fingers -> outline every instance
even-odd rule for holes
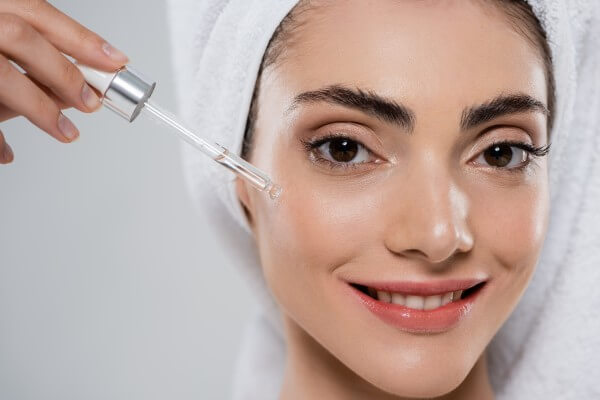
[[[0,132],[0,164],[7,164],[13,161],[14,157],[14,155],[10,146],[6,142],[3,134],[1,130]]]
[[[67,103],[84,112],[91,112],[99,108],[101,104],[97,95],[87,84],[77,67],[67,59],[37,31],[23,19],[13,14],[0,14],[0,52],[18,64],[38,81],[49,88]],[[39,60],[44,60],[43,64]]]
[[[0,12],[16,14],[29,23],[44,36],[57,48],[64,53],[89,66],[108,71],[113,71],[121,67],[129,61],[127,56],[107,43],[104,39],[61,12],[44,0],[4,0]]]
[[[0,104],[2,104],[19,115],[23,115],[31,122],[57,139],[62,142],[70,142],[76,139],[79,134],[78,130],[68,118],[62,114],[57,104],[35,84],[20,72],[10,63],[6,57],[0,55]]]
[[[56,103],[58,107],[62,110],[70,108],[70,105],[66,103],[61,99],[54,94],[51,90],[34,79],[34,78],[27,74],[24,74],[24,76],[33,81],[50,99]],[[0,122],[2,122],[15,117],[19,115],[18,113],[11,109],[1,104],[0,105]]]

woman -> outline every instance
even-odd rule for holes
[[[429,3],[384,1],[380,2],[313,2],[310,9],[297,10],[299,27],[288,33],[285,50],[262,73],[256,104],[258,110],[248,156],[250,161],[266,170],[286,188],[281,200],[275,202],[240,183],[237,189],[258,246],[265,279],[283,313],[288,356],[281,398],[347,398],[360,393],[366,398],[493,398],[485,363],[485,347],[513,309],[531,277],[546,233],[548,210],[547,154],[553,92],[544,62],[544,49],[535,40],[536,31],[521,33],[500,3],[480,2]]]
[[[187,153],[187,169],[199,208],[215,225],[224,242],[231,244],[233,261],[247,274],[266,310],[249,330],[247,342],[243,345],[234,395],[238,398],[532,398],[555,384],[530,377],[540,375],[526,365],[553,365],[537,351],[523,354],[516,337],[525,342],[523,335],[545,335],[525,326],[533,317],[512,327],[511,334],[499,338],[491,360],[486,349],[520,300],[534,273],[549,224],[551,185],[560,178],[558,166],[549,174],[548,150],[565,144],[553,128],[567,129],[565,112],[570,106],[565,92],[558,93],[558,107],[554,105],[554,78],[567,90],[564,63],[568,53],[555,33],[554,49],[567,55],[552,65],[542,24],[524,1],[418,2],[418,1],[214,2],[198,7],[171,3],[175,66],[184,72],[180,82],[180,100],[187,118],[200,132],[213,132],[215,140],[236,149],[284,187],[280,201],[274,202],[240,182],[206,186],[206,182],[225,182],[226,176],[192,153]],[[546,15],[548,22],[565,10],[535,2],[537,15]],[[531,312],[539,303],[531,302]]]
[[[553,381],[588,398],[596,388],[592,383],[574,388],[557,353],[545,359],[536,346],[554,344],[544,328],[556,327],[557,304],[538,290],[526,311],[546,316],[525,328],[513,324],[493,349],[491,343],[528,288],[547,240],[592,256],[576,265],[588,273],[587,280],[557,274],[555,266],[566,259],[553,256],[554,247],[547,248],[544,275],[559,275],[562,290],[577,282],[584,290],[596,271],[585,267],[597,253],[587,242],[564,242],[559,229],[549,229],[551,210],[559,227],[576,223],[579,231],[561,230],[598,241],[598,229],[565,211],[576,207],[584,217],[590,209],[583,182],[558,193],[564,163],[576,171],[598,168],[592,153],[580,147],[567,153],[564,129],[579,128],[569,134],[585,143],[599,144],[588,125],[578,125],[577,110],[594,126],[598,113],[597,62],[583,56],[576,69],[567,62],[579,59],[562,46],[560,30],[553,30],[553,59],[538,17],[546,16],[547,27],[560,26],[560,9],[516,1],[474,0],[455,2],[386,1],[306,2],[250,2],[205,2],[199,14],[188,12],[195,4],[173,3],[172,20],[185,19],[186,24],[173,24],[182,97],[188,119],[202,132],[213,132],[216,138],[270,173],[285,190],[276,203],[238,181],[229,180],[204,159],[188,153],[190,173],[202,209],[233,247],[262,299],[268,320],[262,319],[243,356],[235,395],[241,398],[495,398],[532,398],[557,394]],[[66,104],[87,112],[97,108],[98,100],[56,48],[99,68],[114,69],[127,59],[100,39],[42,2],[8,1],[2,18],[12,36],[2,47],[5,60],[16,59],[31,73],[31,81],[5,62],[2,92],[3,117],[21,114],[66,143],[77,137],[77,131],[59,111]],[[580,1],[571,39],[580,55],[598,36],[590,30],[598,9]],[[29,44],[51,61],[42,69],[13,43]],[[67,38],[75,34],[89,38],[86,49]],[[576,75],[584,83],[575,102],[572,82]],[[184,84],[195,75],[192,98],[185,97]],[[525,349],[515,341],[525,334],[534,338]],[[555,307],[553,314],[541,313],[544,302]],[[2,140],[4,163],[13,157]],[[71,71],[70,79],[56,80],[61,70]],[[593,338],[597,325],[578,337]],[[285,338],[285,367],[283,361],[279,338]],[[27,89],[22,96],[9,96],[15,88]],[[578,305],[599,305],[586,296]],[[202,30],[192,35],[185,27]],[[560,152],[549,165],[548,156]]]

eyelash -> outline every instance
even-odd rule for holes
[[[374,153],[359,141],[355,140],[344,134],[327,134],[329,135],[313,140],[305,140],[301,139],[303,146],[307,152],[314,155],[316,161],[327,165],[331,169],[355,169],[360,168],[360,165],[365,163],[351,163],[333,162],[324,158],[315,151],[323,144],[334,139],[346,139],[354,142],[363,147],[368,152],[372,154]]]
[[[536,147],[526,143],[515,141],[495,141],[483,151],[498,145],[503,145],[512,147],[516,147],[526,151],[529,156],[527,161],[521,165],[516,167],[510,168],[506,168],[491,166],[492,168],[504,171],[510,173],[519,173],[523,171],[537,158],[546,156],[550,152],[551,143],[542,146]]]
[[[348,136],[343,134],[330,134],[320,138],[312,140],[301,140],[302,144],[306,151],[314,155],[317,162],[324,163],[331,169],[355,169],[365,162],[357,163],[353,163],[333,162],[324,158],[320,154],[315,154],[318,147],[334,139],[346,139],[354,142],[361,146],[367,151],[372,154],[374,153],[359,141],[355,140]],[[550,152],[551,143],[543,146],[536,147],[526,143],[514,141],[495,141],[483,151],[496,146],[501,145],[519,148],[527,152],[529,156],[528,161],[519,166],[511,168],[506,168],[491,166],[490,167],[504,172],[513,173],[518,173],[523,171],[536,158],[545,156]]]

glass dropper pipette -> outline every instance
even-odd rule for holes
[[[81,64],[76,63],[87,82],[102,94],[102,103],[121,116],[131,122],[142,112],[156,122],[160,123],[178,136],[204,153],[220,164],[226,167],[248,182],[257,189],[266,192],[272,200],[278,198],[281,192],[281,187],[273,182],[269,176],[220,144],[207,142],[182,124],[174,116],[152,103],[149,99],[155,87],[155,82],[150,82],[137,72],[128,66],[111,73],[97,70]]]

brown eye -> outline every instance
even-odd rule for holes
[[[331,140],[329,146],[329,153],[334,160],[340,162],[348,162],[354,159],[358,151],[358,144],[354,141],[350,140],[346,138],[338,138]]]
[[[513,153],[510,146],[504,145],[494,145],[486,150],[484,153],[484,157],[486,161],[489,165],[500,167],[504,167],[509,164],[513,156]]]
[[[329,138],[323,141],[318,145],[317,149],[323,158],[333,163],[352,165],[368,162],[371,157],[369,150],[363,145],[358,142],[346,137],[336,137],[334,138]]]
[[[330,169],[361,168],[362,171],[366,171],[365,168],[374,164],[378,164],[382,161],[370,149],[359,141],[351,139],[348,135],[332,134],[310,141],[300,140],[307,153],[308,158],[314,163],[323,165]]]
[[[498,168],[510,169],[516,166],[520,163],[526,162],[528,158],[528,152],[523,149],[503,143],[498,144],[494,144],[483,152],[480,157],[482,157],[487,165]]]

